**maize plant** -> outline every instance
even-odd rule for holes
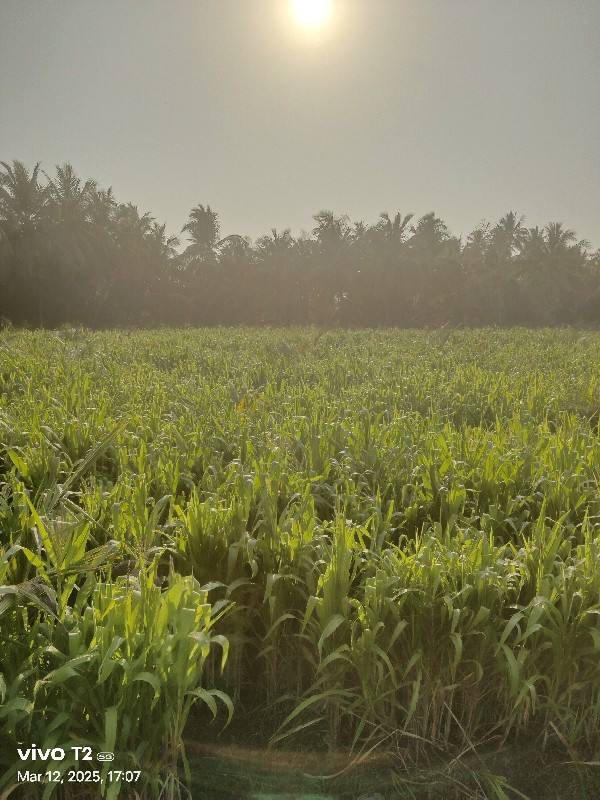
[[[102,797],[184,798],[193,781],[185,740],[214,738],[233,714],[234,726],[256,725],[262,743],[352,751],[358,759],[380,746],[401,755],[394,782],[402,785],[406,764],[424,770],[430,759],[529,742],[578,765],[600,762],[600,383],[600,334],[559,330],[392,331],[237,329],[49,333],[8,330],[0,332],[0,756],[3,796],[75,798],[74,788],[61,783],[17,787],[16,751],[32,743],[45,750],[72,744],[119,752],[120,767],[141,772],[135,788],[115,781],[102,783]],[[491,771],[480,783],[499,798],[510,784]],[[76,762],[65,760],[52,765],[62,777]]]

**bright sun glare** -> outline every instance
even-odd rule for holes
[[[316,28],[320,26],[326,21],[330,14],[332,4],[331,0],[292,0],[292,10],[297,22],[304,27],[309,28]]]

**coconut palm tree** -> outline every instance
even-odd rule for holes
[[[187,233],[190,243],[183,255],[183,260],[192,263],[210,261],[214,259],[216,246],[219,241],[220,226],[217,213],[213,211],[210,206],[197,205],[190,213],[188,221],[182,228],[182,232]]]
[[[586,298],[588,279],[585,268],[587,261],[586,249],[588,242],[577,242],[575,232],[559,222],[552,222],[542,229],[538,227],[530,228],[522,243],[520,253],[513,264],[520,283],[527,291],[530,304],[534,310],[535,321],[545,324],[572,321]]]
[[[439,218],[437,218],[434,212],[429,212],[419,219],[416,226],[411,226],[412,236],[409,241],[412,252],[425,259],[433,259],[440,255],[445,245],[451,238],[446,224]]]
[[[303,291],[308,307],[311,322],[328,323],[338,314],[340,306],[340,298],[346,298],[351,264],[351,249],[353,242],[353,230],[347,215],[335,216],[331,210],[321,210],[312,217],[316,223],[312,232],[315,242],[313,258],[308,260],[302,275]]]
[[[491,225],[484,220],[467,236],[466,243],[462,251],[463,258],[470,263],[477,263],[481,264],[485,261],[491,242]]]
[[[323,255],[327,257],[334,257],[338,255],[350,241],[351,237],[351,228],[347,215],[336,217],[332,211],[328,210],[323,210],[312,216],[317,224],[313,229],[312,233],[320,247]]]
[[[256,241],[255,246],[257,254],[267,259],[277,258],[288,253],[293,248],[294,240],[291,234],[291,228],[286,228],[280,234],[275,228],[271,228],[270,234],[260,237]]]
[[[387,211],[380,214],[379,220],[374,227],[375,231],[381,234],[383,240],[391,245],[395,249],[399,249],[405,242],[408,236],[409,230],[409,224],[415,215],[411,213],[404,215],[397,211],[392,220]]]
[[[76,174],[71,164],[57,165],[54,179],[47,176],[49,196],[48,206],[50,221],[47,231],[46,243],[49,267],[52,272],[52,300],[55,320],[72,322],[93,316],[100,273],[105,269],[110,232],[92,222],[90,218],[90,206],[93,202],[96,186],[93,180],[82,181]]]
[[[42,185],[39,178],[41,170],[39,161],[30,173],[22,162],[15,160],[11,165],[6,162],[0,162],[2,169],[0,173],[0,222],[5,232],[9,235],[14,232],[22,233],[29,232],[42,226],[47,220],[48,203],[50,193],[48,185]]]
[[[293,317],[294,305],[298,303],[297,267],[297,253],[296,242],[288,227],[280,233],[273,227],[269,234],[257,239],[253,247],[255,280],[252,295],[253,308],[252,312],[254,321],[265,321],[273,324],[284,323]]]
[[[111,186],[105,190],[98,187],[94,181],[90,181],[86,185],[88,186],[87,195],[87,218],[89,222],[99,227],[112,234],[116,212],[118,205]]]
[[[38,324],[43,326],[46,293],[43,284],[45,276],[44,246],[45,242],[44,230],[48,224],[49,187],[40,182],[40,163],[36,164],[30,174],[23,162],[15,160],[10,164],[1,161],[0,182],[0,227],[11,251],[9,284],[10,296],[9,300],[16,318],[26,319],[31,315],[27,305],[34,299]]]
[[[90,200],[90,194],[95,186],[94,181],[89,180],[84,183],[77,176],[71,164],[66,163],[61,166],[56,165],[56,178],[51,178],[46,175],[48,179],[49,202],[50,212],[57,222],[73,226],[81,225],[87,221],[87,213]]]
[[[498,259],[505,262],[510,262],[514,256],[518,254],[527,238],[528,234],[528,230],[523,226],[524,216],[518,217],[515,212],[511,211],[502,217],[492,231],[492,246]]]

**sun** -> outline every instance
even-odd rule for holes
[[[292,11],[296,20],[302,27],[315,29],[319,27],[327,20],[331,13],[332,5],[332,0],[291,0]]]

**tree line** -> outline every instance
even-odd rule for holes
[[[185,241],[171,235],[148,213],[141,214],[135,204],[118,202],[111,189],[100,188],[95,180],[80,180],[70,163],[56,167],[53,177],[43,172],[39,163],[30,170],[20,161],[0,162],[0,318],[18,325],[53,328],[62,324],[82,324],[89,327],[174,325],[299,324],[340,324],[346,326],[515,325],[600,324],[600,253],[559,221],[540,227],[526,227],[524,219],[511,210],[495,224],[482,222],[464,240],[451,234],[446,224],[431,211],[417,220],[412,213],[382,213],[376,223],[353,222],[326,209],[314,215],[314,230],[299,237],[274,229],[254,242],[238,234],[221,238],[218,215],[208,204],[195,206],[181,232]]]

